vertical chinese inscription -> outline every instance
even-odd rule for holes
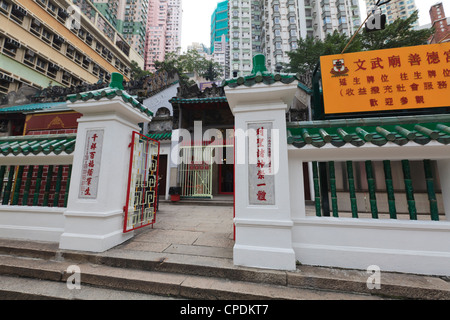
[[[248,153],[249,191],[249,205],[275,205],[275,192],[273,162],[273,158],[272,147],[273,143],[272,138],[272,123],[267,123],[263,123],[249,124],[248,127],[248,147],[249,155]]]
[[[90,199],[96,199],[97,197],[98,185],[100,168],[101,164],[101,155],[104,130],[88,130],[86,136],[86,141],[83,160],[81,176],[81,180],[79,194],[79,198]]]

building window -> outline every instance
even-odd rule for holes
[[[32,67],[36,66],[35,65],[36,56],[34,52],[28,49],[28,50],[25,51],[24,59],[24,63]]]
[[[42,72],[46,72],[45,71],[47,65],[47,62],[39,57],[37,59],[36,65],[36,69]]]

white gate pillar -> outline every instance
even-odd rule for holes
[[[297,80],[289,84],[276,82],[269,85],[258,83],[250,87],[245,86],[225,87],[226,96],[235,118],[235,214],[236,240],[233,253],[234,264],[244,266],[286,270],[292,270],[296,269],[295,260],[295,255],[292,245],[292,229],[293,223],[290,216],[289,178],[286,128],[286,113],[297,89]],[[258,164],[258,147],[264,147],[266,151],[272,153],[272,166],[268,168],[266,160],[264,166]],[[247,134],[253,130],[256,131],[262,128],[267,129],[260,135],[256,132],[257,137],[252,138]],[[264,169],[265,177],[260,176],[260,169]],[[254,74],[258,72],[255,62],[254,58]],[[259,72],[266,71],[264,66]],[[273,175],[267,174],[272,169]]]
[[[141,106],[135,103],[124,102],[123,92],[116,88],[121,88],[122,79],[120,74],[113,74],[111,87],[94,92],[81,94],[71,106],[74,110],[84,115],[79,119],[67,209],[64,214],[65,218],[65,228],[60,240],[60,248],[64,249],[97,252],[102,252],[123,242],[132,237],[133,233],[123,233],[124,209],[126,198],[132,132],[140,130],[138,123],[151,121],[151,117],[138,108]],[[99,94],[106,97],[98,99],[88,99]],[[113,84],[118,76],[118,85]]]

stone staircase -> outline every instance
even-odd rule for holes
[[[136,252],[117,250],[100,254],[59,250],[56,243],[34,243],[12,240],[0,240],[0,299],[30,299],[131,300],[176,300],[180,299],[221,300],[358,300],[401,299],[450,299],[450,283],[438,277],[428,277],[390,273],[382,275],[381,290],[368,289],[366,283],[368,275],[365,271],[335,269],[300,266],[296,272],[289,272],[237,267],[202,257],[196,260],[187,260],[186,256],[173,254],[163,258],[148,253],[144,256]],[[72,272],[68,272],[68,267],[75,265],[80,269],[80,290],[67,288],[74,276]]]

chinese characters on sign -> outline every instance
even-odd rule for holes
[[[351,53],[321,57],[321,70],[324,100],[324,110],[326,114],[379,111],[436,107],[449,106],[448,99],[450,92],[450,42],[432,45],[427,45]]]
[[[272,162],[273,158],[272,149],[272,123],[261,123],[257,124],[248,124],[249,132],[254,132],[254,135],[249,135],[249,201],[250,205],[275,205],[275,200],[274,175]]]
[[[101,163],[101,156],[103,137],[104,130],[88,130],[87,132],[84,156],[81,175],[82,175],[80,187],[79,198],[92,199],[96,199],[97,197],[98,182]]]

